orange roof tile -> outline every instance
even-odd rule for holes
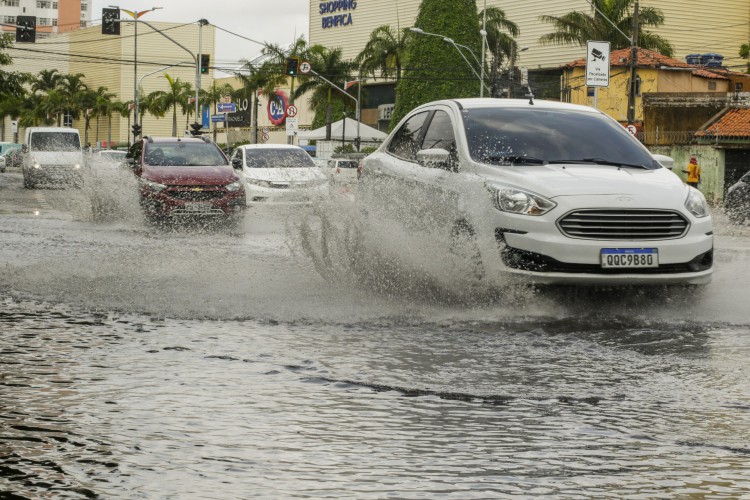
[[[750,108],[727,108],[724,112],[719,114],[713,122],[713,120],[696,132],[695,135],[701,137],[709,136],[750,138]]]
[[[668,67],[687,68],[695,68],[695,67],[677,59],[671,58],[654,51],[638,47],[637,58],[638,67],[649,67],[656,68],[664,66]],[[610,66],[628,66],[631,55],[631,48],[626,48],[613,51],[610,54]],[[586,65],[585,57],[566,64],[561,67],[565,68],[582,67]]]
[[[729,80],[729,78],[723,75],[718,72],[702,69],[697,69],[691,72],[693,75],[700,76],[705,78],[714,79]],[[727,72],[722,72],[725,74]]]

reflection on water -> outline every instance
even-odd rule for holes
[[[350,497],[363,498],[493,498],[505,494],[589,497],[712,495],[750,495],[750,406],[745,353],[749,347],[746,331],[720,324],[661,324],[618,318],[610,322],[546,318],[491,321],[341,323],[173,320],[124,314],[100,314],[5,297],[2,303],[0,349],[0,472],[0,490],[30,497],[318,498]]]

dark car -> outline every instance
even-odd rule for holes
[[[146,216],[153,220],[171,217],[191,216],[208,217],[229,217],[241,214],[246,206],[244,187],[239,174],[232,168],[227,158],[218,146],[206,138],[165,137],[161,138],[147,136],[130,147],[126,159],[139,181],[140,202]]]
[[[739,224],[744,223],[747,218],[750,218],[750,171],[742,176],[740,180],[731,186],[727,191],[724,201],[725,212],[731,221]]]

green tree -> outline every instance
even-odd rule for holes
[[[190,97],[192,87],[186,82],[184,82],[178,78],[173,78],[168,74],[163,75],[168,83],[168,91],[156,91],[149,95],[152,101],[149,111],[155,112],[156,116],[164,116],[171,108],[172,112],[172,136],[177,137],[177,108]]]
[[[353,99],[346,94],[335,88],[323,80],[313,76],[300,76],[300,85],[294,92],[294,97],[298,98],[305,94],[310,93],[309,106],[316,112],[313,121],[313,127],[326,123],[326,139],[330,141],[331,127],[334,114],[333,103],[338,100],[341,113],[337,113],[337,118],[342,116],[344,110],[354,104]],[[354,63],[342,59],[342,48],[329,49],[321,45],[313,45],[309,51],[309,59],[316,72],[343,90],[346,81],[351,80],[351,73],[354,68]],[[353,117],[353,112],[348,115]]]
[[[744,59],[750,59],[750,42],[745,44],[741,45],[739,53],[740,57]],[[750,61],[747,65],[747,73],[750,73]]]
[[[83,114],[85,117],[85,136],[88,137],[88,129],[90,125],[90,114],[88,110],[93,108],[95,103],[95,99],[83,80],[85,76],[81,73],[76,74],[69,74],[63,75],[60,79],[56,90],[60,92],[62,97],[62,105],[59,113],[68,113],[75,119],[79,119]]]
[[[622,34],[624,33],[631,37],[633,21],[633,6],[636,0],[591,0],[593,7],[593,14],[577,11],[572,11],[560,16],[543,15],[538,19],[553,25],[555,30],[540,37],[540,43],[544,45],[556,44],[585,46],[588,40],[609,41],[613,50],[630,47],[632,41]],[[653,7],[641,7],[639,9],[639,30],[638,45],[643,48],[657,51],[664,55],[672,57],[673,53],[673,48],[669,41],[642,28],[646,27],[658,27],[664,23],[664,16],[661,10]]]
[[[268,86],[272,76],[265,70],[263,65],[257,66],[246,60],[242,60],[243,66],[235,75],[240,81],[242,88],[237,90],[237,94],[242,97],[250,99],[252,114],[253,143],[258,143],[258,102],[259,94],[262,94]]]
[[[409,55],[408,76],[404,76],[397,85],[395,106],[391,122],[391,127],[416,106],[436,99],[478,96],[480,83],[471,67],[466,62],[455,47],[445,42],[441,37],[447,37],[462,45],[469,47],[475,54],[479,54],[481,46],[480,23],[475,3],[464,0],[423,0],[414,25],[427,33],[434,33],[442,36],[417,35],[408,38],[407,47]],[[467,58],[471,61],[470,53]]]
[[[128,131],[130,128],[130,123],[131,107],[133,103],[132,99],[129,101],[113,100],[111,106],[111,112],[108,117],[108,134],[107,138],[108,144],[112,144],[112,115],[117,114],[123,118],[128,118]],[[129,131],[126,135],[130,136]]]
[[[6,140],[5,118],[10,116],[12,118],[17,118],[20,114],[27,92],[24,85],[31,80],[29,74],[17,72],[7,72],[0,69],[0,135],[3,141]],[[10,34],[0,35],[0,67],[12,63],[12,59],[2,51],[6,49],[11,48],[13,43]]]
[[[214,79],[212,86],[208,89],[200,89],[200,99],[201,103],[209,105],[211,112],[215,111],[217,109],[217,105],[224,96],[231,96],[234,90],[229,84],[225,84],[217,86]],[[217,134],[217,124],[213,124],[213,137],[215,143]]]
[[[410,35],[409,29],[395,30],[389,25],[383,25],[378,27],[370,34],[370,38],[363,49],[354,60],[355,67],[360,68],[362,72],[375,76],[375,72],[379,71],[381,77],[395,76],[397,82],[401,79],[402,69],[407,57],[407,40]]]
[[[117,95],[108,91],[107,87],[99,86],[95,92],[96,94],[96,98],[94,106],[94,115],[96,118],[96,125],[95,142],[99,143],[99,133],[100,117],[107,117],[111,124],[111,116],[113,112],[112,106],[114,97]]]
[[[495,7],[490,7],[479,13],[480,20],[480,24],[484,24],[486,15],[487,44],[492,58],[492,64],[490,74],[490,96],[498,96],[499,78],[499,69],[504,60],[511,60],[513,52],[517,51],[517,44],[514,38],[519,35],[520,31],[517,25],[508,19],[504,11]]]

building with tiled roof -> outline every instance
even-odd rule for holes
[[[635,116],[636,125],[641,126],[643,121],[642,95],[646,93],[709,93],[724,94],[734,90],[731,79],[727,76],[707,68],[690,65],[683,61],[665,56],[657,52],[638,47],[636,60],[637,74]],[[608,87],[599,87],[596,91],[598,95],[594,96],[594,88],[586,86],[585,69],[586,63],[585,59],[577,59],[562,66],[561,97],[563,101],[592,106],[596,103],[596,107],[621,122],[627,122],[627,112],[629,87],[629,68],[631,57],[631,48],[612,51],[610,55],[610,78]]]
[[[738,141],[746,144],[750,139],[750,107],[727,107],[713,117],[700,128],[695,134],[696,137],[722,141],[723,144],[729,141]]]

